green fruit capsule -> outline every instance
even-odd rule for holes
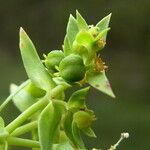
[[[55,51],[51,51],[47,56],[44,62],[46,67],[52,72],[56,72],[56,68],[54,67],[59,66],[60,61],[64,58],[64,53],[60,50],[53,50]]]
[[[89,128],[94,120],[95,120],[95,117],[91,114],[87,112],[83,111],[79,111],[75,113],[73,119],[74,121],[77,125],[79,129]]]
[[[63,59],[60,63],[59,68],[61,77],[67,81],[72,82],[76,82],[82,80],[84,78],[85,74],[86,71],[85,66],[83,62],[83,60],[81,56],[73,54],[72,54],[68,56]]]

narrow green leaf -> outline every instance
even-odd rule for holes
[[[38,99],[34,97],[30,94],[29,93],[27,90],[27,86],[25,87],[16,94],[12,99],[16,107],[22,112],[24,111],[29,107],[38,101],[40,99]],[[19,87],[17,85],[13,84],[11,84],[10,87],[10,92],[12,93],[16,91]]]
[[[54,137],[55,133],[61,119],[62,114],[64,110],[64,102],[60,101],[58,101],[54,100],[54,101],[47,105],[45,109],[42,112],[39,118],[38,126],[39,138],[40,143],[41,147],[41,150],[51,150],[52,148]]]
[[[4,121],[2,117],[0,117],[0,128],[4,128]]]
[[[72,127],[73,115],[74,114],[70,111],[69,110],[65,116],[64,121],[64,129],[67,136],[70,140],[72,144],[74,144],[78,149],[78,146],[75,140],[74,141],[74,137],[72,133]]]
[[[107,34],[110,29],[111,28],[107,28],[103,30],[102,30],[98,35],[95,40],[97,41],[98,40],[105,38]]]
[[[79,130],[73,121],[73,113],[70,111],[68,111],[65,117],[64,122],[64,129],[66,134],[70,140],[70,141],[76,148],[77,149],[85,148],[84,145],[84,144],[80,136]]]
[[[2,117],[0,117],[0,143],[4,143],[9,134],[5,129],[4,126],[4,119],[3,121]]]
[[[91,137],[96,138],[96,136],[94,132],[91,128],[85,128],[81,130],[88,136]]]
[[[17,93],[30,83],[31,82],[28,78],[28,80],[24,82],[19,86],[17,90],[16,90],[8,96],[4,102],[0,105],[0,112],[4,109],[2,108],[6,108],[5,107],[12,99]]]
[[[87,88],[84,88],[73,93],[70,98],[68,102],[68,108],[71,109],[80,109],[85,108],[85,99],[90,87],[85,87]]]
[[[76,15],[77,23],[79,30],[88,30],[89,29],[88,25],[85,20],[77,10],[76,11]]]
[[[64,39],[64,40],[63,50],[66,57],[68,55],[71,54],[72,51],[71,46],[68,39],[67,34]]]
[[[20,47],[21,55],[23,60],[24,66],[28,75],[28,76],[36,86],[41,88],[47,91],[51,90],[54,86],[54,81],[53,83],[52,78],[45,68],[41,61],[31,40],[26,33],[21,27],[20,29]]]
[[[74,138],[76,142],[79,146],[80,149],[85,149],[84,143],[81,137],[79,128],[77,126],[75,122],[73,122],[72,125],[72,130],[74,137]]]
[[[0,143],[0,150],[8,150],[8,144],[6,140],[4,143]]]
[[[105,29],[109,27],[109,25],[110,19],[112,14],[109,14],[109,15],[105,17],[100,21],[98,22],[96,26],[99,27],[99,32],[100,32]],[[107,34],[104,38],[105,41],[106,39]]]
[[[79,29],[78,28],[76,19],[71,15],[70,15],[67,27],[67,35],[68,41],[70,46],[72,47],[72,45],[75,39],[77,32],[78,34]]]
[[[90,85],[104,93],[112,97],[113,98],[115,98],[115,96],[113,92],[109,82],[106,76],[104,71],[102,72],[89,72],[87,75],[87,80]]]

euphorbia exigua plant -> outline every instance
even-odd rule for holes
[[[20,49],[23,62],[26,71],[29,79],[20,85],[11,84],[10,88],[11,94],[0,107],[0,112],[6,105],[12,99],[16,107],[20,110],[21,114],[17,118],[7,125],[4,125],[4,120],[0,117],[0,150],[7,150],[12,145],[27,147],[29,147],[35,150],[63,150],[86,149],[80,133],[81,131],[91,137],[96,137],[96,136],[91,126],[96,119],[93,111],[87,108],[85,100],[88,92],[91,86],[108,95],[115,98],[109,82],[104,71],[107,67],[98,54],[105,46],[106,42],[107,32],[110,30],[109,25],[111,14],[107,16],[97,23],[96,26],[92,25],[89,26],[77,10],[75,19],[71,14],[68,22],[66,34],[62,48],[62,50],[53,50],[48,55],[44,55],[44,60],[41,60],[38,55],[35,47],[28,35],[21,27],[20,30]],[[69,99],[65,99],[65,91],[70,88],[74,88],[74,86],[78,86],[82,88],[74,92]],[[128,133],[122,133],[120,141],[108,150],[114,150],[122,139],[128,137]],[[28,132],[32,134],[32,139],[24,139],[20,136]],[[88,84],[88,87],[84,87]]]

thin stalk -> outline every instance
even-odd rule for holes
[[[32,148],[40,148],[40,145],[38,141],[31,140],[19,138],[13,137],[9,137],[8,136],[7,141],[9,145],[20,146]]]
[[[46,95],[46,96],[31,106],[21,114],[14,120],[9,124],[7,125],[5,129],[8,130],[6,131],[10,133],[10,134],[17,128],[25,121],[31,116],[35,113],[43,108],[49,103],[49,99],[51,99],[54,95],[54,97],[60,94],[61,91],[65,90],[68,86],[64,87],[66,86],[59,85],[57,86],[49,92]]]
[[[28,132],[36,128],[37,128],[37,121],[33,121],[33,122],[26,124],[20,127],[19,127],[11,133],[11,136],[19,136]]]
[[[0,106],[0,113],[3,109],[10,101],[17,93],[29,83],[31,82],[29,78],[28,80],[21,84],[15,92],[9,95],[6,99]]]
[[[24,122],[32,115],[36,112],[39,111],[39,110],[44,108],[48,103],[49,102],[47,98],[44,97],[44,98],[40,100],[31,106],[21,114],[14,120],[9,124],[7,125],[5,129],[10,133],[11,133]]]
[[[129,138],[129,133],[121,133],[121,136],[117,143],[112,147],[115,149],[116,149],[123,140]]]
[[[49,98],[50,96],[50,99],[55,99],[59,94],[60,96],[60,92],[61,93],[65,90],[71,86],[69,84],[65,84],[63,85],[59,85],[52,89],[52,90],[48,95]]]

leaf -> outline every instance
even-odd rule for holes
[[[74,137],[72,133],[72,128],[73,114],[72,112],[68,110],[67,114],[65,115],[64,122],[64,129],[67,136],[73,144],[77,147],[78,147],[78,146],[75,140],[74,141]]]
[[[81,130],[88,136],[91,137],[96,138],[96,136],[94,132],[91,128],[85,128]]]
[[[3,109],[4,107],[5,109],[5,107],[12,99],[17,93],[30,83],[31,82],[28,78],[28,80],[24,82],[19,86],[17,90],[16,90],[8,96],[4,102],[0,105],[0,111],[4,110]]]
[[[67,114],[65,115],[64,124],[64,129],[67,136],[70,140],[70,142],[75,146],[75,150],[76,149],[84,148],[84,144],[81,138],[79,132],[79,128],[78,130],[75,124],[74,126],[73,119],[73,114],[72,112],[68,110]]]
[[[84,19],[78,11],[76,9],[76,15],[77,23],[79,30],[88,30],[89,29],[88,25]]]
[[[107,28],[103,30],[98,34],[98,35],[95,40],[96,40],[96,41],[101,39],[105,37],[106,37],[107,34],[110,29],[111,28]]]
[[[6,142],[5,142],[1,144],[0,142],[0,150],[8,150],[8,143]]]
[[[26,90],[27,86],[25,87],[18,92],[13,98],[14,99],[12,99],[16,107],[22,112],[24,111],[29,107],[38,101],[40,99],[38,99],[34,97]],[[14,84],[11,84],[10,87],[10,91],[11,93],[15,92],[18,88],[18,86]]]
[[[52,148],[53,141],[55,136],[54,136],[61,119],[62,114],[64,110],[64,102],[55,100],[53,101],[49,104],[46,107],[42,112],[39,118],[38,124],[39,140],[41,146],[41,150],[51,150]]]
[[[73,122],[72,125],[72,130],[74,137],[74,138],[76,142],[79,146],[80,149],[85,149],[84,143],[80,135],[80,131],[75,122]]]
[[[110,19],[112,14],[109,14],[109,15],[105,17],[100,21],[98,22],[96,26],[99,27],[99,32],[100,32],[105,29],[109,27],[109,25]],[[106,39],[107,34],[104,38],[105,41]]]
[[[5,143],[5,141],[9,134],[5,129],[4,125],[4,121],[2,117],[0,117],[0,143]]]
[[[102,92],[112,97],[113,98],[115,98],[115,96],[113,92],[109,82],[106,76],[104,71],[102,72],[88,72],[87,76],[87,80],[90,85]]]
[[[66,35],[68,39],[69,44],[72,48],[72,45],[79,30],[77,25],[77,21],[75,19],[72,15],[70,15],[67,27],[67,35]]]
[[[72,50],[71,52],[71,46],[68,39],[67,34],[64,39],[63,51],[64,51],[65,56],[66,56],[70,54],[71,54]]]
[[[20,30],[20,47],[21,55],[23,60],[24,66],[28,75],[28,76],[34,84],[38,87],[47,91],[51,90],[54,86],[55,86],[51,76],[47,71],[41,61],[36,51],[35,47],[30,39],[26,33],[21,27]]]
[[[88,92],[90,87],[85,87],[87,88],[84,88],[73,93],[70,98],[68,102],[68,108],[71,109],[75,109],[73,108],[77,109],[80,109],[85,107],[85,98]]]
[[[94,39],[91,34],[86,31],[81,31],[77,34],[76,38],[76,42],[81,45],[82,45],[88,49],[91,49],[92,44],[94,43]]]
[[[4,128],[4,121],[2,117],[0,117],[0,128]]]

